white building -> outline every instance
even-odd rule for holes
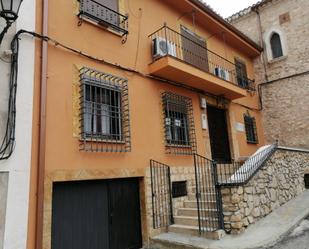
[[[34,51],[35,47],[33,38],[29,36],[21,36],[19,52],[19,67],[17,84],[16,109],[16,117],[15,148],[11,157],[6,160],[0,160],[0,249],[25,249],[27,241],[28,209],[29,203],[29,190],[30,174],[31,156],[32,122],[33,98],[34,72]],[[9,31],[5,36],[0,48],[0,146],[4,136],[7,118],[9,87],[10,65],[10,43],[14,35],[18,30],[23,29],[33,31],[35,30],[35,0],[24,0],[21,6],[18,19],[12,26]],[[2,31],[6,21],[0,17],[0,32]]]

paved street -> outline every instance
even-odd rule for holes
[[[287,237],[280,242],[275,246],[268,249],[309,249],[309,216],[307,219],[300,223],[300,225]]]

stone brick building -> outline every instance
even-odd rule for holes
[[[263,118],[266,137],[267,142],[271,143],[278,139],[281,145],[305,148],[309,148],[309,70],[309,48],[308,44],[309,32],[309,1],[305,0],[264,0],[252,6],[231,16],[228,21],[263,47],[264,51],[260,58],[255,59],[255,71],[257,83],[260,83],[260,89],[262,98]]]

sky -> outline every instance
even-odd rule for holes
[[[257,0],[202,0],[205,2],[209,5],[218,13],[225,18],[226,18],[239,11],[245,8],[250,6],[255,3],[259,1]]]

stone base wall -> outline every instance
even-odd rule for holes
[[[178,211],[179,208],[183,207],[183,205],[184,201],[188,200],[188,195],[193,194],[194,192],[194,188],[196,184],[195,181],[195,174],[194,167],[192,166],[190,167],[171,167],[171,182],[180,181],[187,181],[187,188],[188,194],[187,196],[175,198],[173,198],[173,214],[176,215]]]
[[[284,204],[304,191],[305,187],[304,180],[304,173],[309,167],[309,153],[293,151],[278,149],[273,155],[250,181],[246,185],[237,187],[227,188],[228,187],[222,188],[223,207],[224,221],[226,230],[234,234],[238,234],[245,230],[246,227],[272,212],[274,210],[278,207]]]
[[[150,168],[147,168],[145,176],[145,183],[146,187],[145,189],[146,211],[147,215],[148,233],[149,237],[151,237],[166,231],[166,228],[157,229],[153,229],[153,217],[152,202],[151,181],[150,172]],[[195,176],[194,165],[187,167],[170,167],[171,183],[175,181],[187,181],[187,187],[188,195],[193,193],[195,185]],[[188,200],[188,196],[183,196],[185,197],[172,198],[173,208],[173,214],[176,215],[179,208],[183,207],[184,201]]]

